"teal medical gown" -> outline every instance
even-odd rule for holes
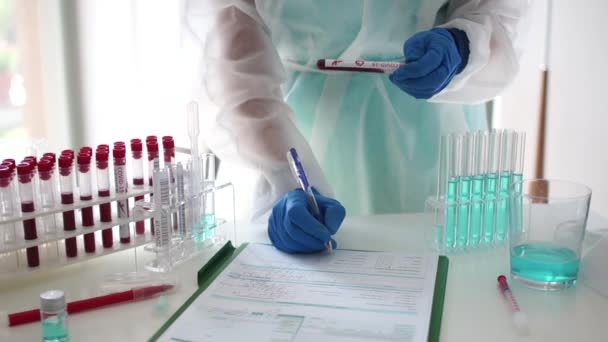
[[[261,173],[256,196],[258,214],[268,210],[283,193],[297,187],[282,160],[289,146],[304,150],[304,161],[321,192],[331,194],[345,206],[349,215],[422,211],[426,197],[435,193],[439,139],[442,134],[488,128],[484,102],[497,94],[512,78],[517,69],[516,30],[507,33],[500,25],[517,27],[525,2],[492,6],[492,1],[461,1],[449,6],[444,1],[354,0],[270,1],[239,1],[226,4],[219,1],[203,10],[201,2],[190,2],[188,10],[191,28],[205,49],[203,83],[210,102],[219,107],[211,121],[210,146],[222,157],[240,159]],[[471,40],[469,65],[444,90],[429,101],[415,99],[392,84],[385,74],[334,72],[316,70],[316,60],[322,58],[381,60],[403,60],[402,48],[406,39],[416,33],[442,24],[464,30]],[[493,22],[501,11],[510,10],[508,20]],[[202,12],[209,17],[203,25]]]

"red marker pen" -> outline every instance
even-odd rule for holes
[[[19,182],[19,189],[21,204],[21,209],[23,213],[30,213],[35,211],[34,196],[34,190],[32,180],[32,171],[33,167],[32,164],[20,163],[17,167]],[[36,219],[23,220],[24,236],[25,240],[33,240],[37,239]],[[39,254],[37,245],[26,249],[27,261],[29,267],[34,267],[39,266]]]
[[[324,70],[341,71],[360,72],[383,73],[389,74],[405,64],[403,63],[391,61],[375,61],[355,60],[327,59],[319,59],[317,62],[318,69]]]

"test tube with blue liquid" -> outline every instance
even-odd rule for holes
[[[501,135],[500,131],[493,130],[488,134],[486,159],[484,192],[483,199],[484,199],[482,232],[484,244],[491,244],[494,242],[496,214],[496,205],[498,189],[498,172],[500,165],[500,151]]]
[[[522,188],[523,171],[525,148],[525,132],[518,132],[514,134],[512,160],[512,175],[510,188],[517,201],[511,201],[513,205],[511,209],[513,212],[510,218],[520,223],[522,219],[522,204],[521,200]],[[521,225],[517,225],[517,227],[521,227]]]
[[[212,153],[207,153],[202,156],[203,164],[203,174],[204,180],[203,182],[205,191],[203,197],[203,221],[205,233],[205,238],[213,238],[215,235],[216,222],[215,211],[215,191],[214,191],[216,175],[215,162],[215,155]]]
[[[456,234],[456,248],[462,250],[467,247],[469,234],[470,202],[471,191],[472,171],[475,158],[474,157],[475,148],[474,135],[470,134],[456,136],[456,143],[457,153],[456,166],[459,177],[457,198],[458,202],[458,214]]]
[[[461,153],[459,148],[461,144],[457,142],[462,141],[462,136],[450,135],[446,136],[446,175],[447,182],[445,216],[445,248],[449,250],[455,247],[457,222],[457,197],[459,177],[457,172],[459,163],[458,162],[458,155]]]
[[[472,161],[473,165],[471,193],[471,199],[469,239],[469,246],[474,248],[478,247],[481,241],[483,213],[483,201],[485,177],[485,171],[487,152],[488,133],[484,131],[479,131],[475,133],[474,145],[475,143],[475,160]]]
[[[514,131],[506,130],[501,132],[500,166],[499,187],[497,203],[495,242],[500,243],[505,240],[509,225],[509,195],[511,183],[512,165],[513,141]]]

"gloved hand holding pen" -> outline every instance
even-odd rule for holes
[[[309,182],[303,165],[295,148],[290,148],[286,155],[288,164],[296,181],[300,184],[301,189],[291,191],[284,195],[282,199],[277,202],[273,208],[268,227],[269,236],[274,246],[285,252],[292,253],[308,253],[321,251],[326,248],[330,252],[336,247],[336,243],[330,236],[336,233],[345,216],[345,209],[338,201],[321,195]]]
[[[292,190],[284,195],[274,206],[268,224],[268,235],[273,245],[280,250],[289,253],[312,253],[326,250],[326,243],[330,242],[333,249],[337,246],[336,241],[331,238],[338,230],[345,217],[345,208],[336,200],[323,196],[313,188],[313,192],[321,213],[321,222],[315,218],[309,208],[306,193],[301,189]]]

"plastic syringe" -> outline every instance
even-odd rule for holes
[[[506,277],[503,274],[497,277],[498,284],[498,288],[509,306],[510,312],[511,310],[512,321],[519,334],[528,334],[528,319],[526,314],[522,311],[509,287]]]

